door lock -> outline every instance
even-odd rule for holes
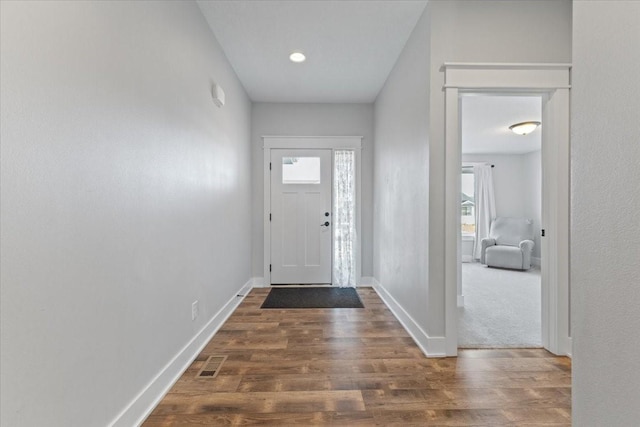
[[[324,215],[326,217],[327,217],[331,214],[329,212],[325,212]]]

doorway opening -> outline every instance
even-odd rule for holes
[[[445,314],[445,355],[456,356],[458,348],[458,302],[459,262],[461,258],[461,236],[460,199],[462,150],[460,136],[460,116],[461,96],[472,94],[515,94],[540,96],[542,103],[542,148],[541,153],[542,173],[542,208],[541,221],[545,234],[541,241],[541,317],[542,347],[557,355],[571,355],[569,304],[569,215],[570,163],[569,150],[570,132],[569,120],[570,64],[508,64],[476,63],[445,63],[443,68],[445,75],[445,150],[444,154],[445,178],[444,262]]]
[[[461,142],[460,241],[461,255],[458,278],[458,347],[463,348],[542,348],[541,312],[541,255],[540,242],[542,189],[541,182],[541,129],[537,128],[526,135],[517,134],[508,129],[512,124],[530,121],[540,122],[542,114],[542,95],[482,94],[467,94],[460,97]]]
[[[265,285],[316,285],[347,287],[355,287],[361,281],[360,238],[360,160],[361,137],[264,137],[264,171],[265,183],[264,194],[265,220],[264,227]]]

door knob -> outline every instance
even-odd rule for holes
[[[322,224],[321,225],[321,226],[325,226],[325,227],[330,225],[330,223],[331,222],[327,221]]]
[[[326,217],[327,217],[331,214],[329,212],[325,212],[324,215]]]

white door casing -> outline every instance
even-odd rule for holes
[[[570,64],[529,64],[445,63],[445,228],[445,339],[447,356],[457,356],[458,335],[457,326],[457,294],[460,221],[459,212],[460,165],[461,161],[460,122],[460,107],[459,98],[461,93],[508,93],[517,94],[534,93],[542,95],[543,103],[542,132],[542,173],[543,177],[542,226],[547,232],[542,239],[542,338],[544,347],[555,354],[571,354],[571,342],[569,324],[569,172],[570,168],[569,147],[570,142],[569,121]]]
[[[263,256],[263,278],[260,282],[263,287],[278,283],[272,280],[272,267],[271,252],[272,246],[270,212],[271,214],[271,151],[279,149],[288,149],[292,150],[309,149],[329,150],[333,161],[333,151],[342,149],[354,151],[356,158],[356,233],[357,237],[356,248],[356,284],[359,285],[362,277],[361,268],[362,264],[361,257],[361,162],[362,136],[263,136],[264,145],[263,166],[263,197],[264,204],[263,229],[264,233]]]
[[[275,284],[330,284],[332,280],[332,218],[331,214],[332,198],[332,150],[307,150],[273,149],[271,155],[271,282]]]

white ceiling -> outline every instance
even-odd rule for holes
[[[198,0],[198,4],[236,73],[253,101],[264,102],[370,103],[374,101],[395,63],[426,5],[426,1],[340,1],[336,0],[260,1],[216,1]],[[294,64],[287,59],[292,51],[301,51],[308,57],[304,63]]]
[[[537,96],[463,96],[461,113],[462,129],[462,153],[467,154],[497,153],[504,154],[521,154],[541,150],[541,126],[530,134],[522,136],[515,134],[507,128],[513,124],[526,121],[541,121],[541,98]]]
[[[268,0],[198,0],[198,4],[241,82],[254,102],[348,103],[373,102],[387,78],[426,5],[426,1],[400,0],[383,1],[317,0],[276,1]],[[462,100],[462,153],[524,153],[539,150],[541,145],[540,128],[526,136],[515,135],[507,128],[513,123],[541,119],[541,99],[535,96],[464,96]],[[289,61],[288,56],[292,51],[303,51],[308,59],[299,65]]]

